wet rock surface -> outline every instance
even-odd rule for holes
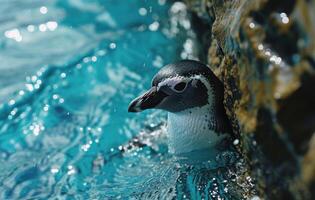
[[[185,0],[191,9],[202,20],[195,22],[195,27],[200,27],[199,37],[203,42],[205,51],[208,55],[205,60],[225,84],[225,105],[229,116],[233,124],[235,134],[239,139],[240,143],[237,147],[249,164],[249,170],[253,178],[260,197],[266,199],[315,199],[315,162],[314,136],[315,128],[315,95],[314,91],[315,81],[315,12],[315,1],[297,0],[284,1],[260,0],[251,1],[241,0],[228,1],[214,0]]]

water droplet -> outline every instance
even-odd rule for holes
[[[23,96],[25,94],[24,90],[20,90],[19,93],[20,96]]]
[[[92,59],[91,57],[92,62],[96,62],[97,61],[97,57],[96,56],[92,56]]]
[[[39,11],[41,12],[39,13],[46,14],[47,14],[48,10],[47,7],[43,6],[41,7],[40,7]]]
[[[49,105],[47,104],[46,104],[45,105],[43,108],[43,109],[46,113],[49,109]]]
[[[25,85],[28,91],[29,90],[31,93],[34,89],[34,88],[32,84],[25,84]]]
[[[66,78],[66,73],[61,73],[60,76],[62,78]]]
[[[39,25],[39,29],[41,32],[45,32],[47,29],[47,28],[46,24],[41,24]]]
[[[55,21],[50,21],[46,23],[47,28],[51,31],[53,31],[58,27],[58,23]]]
[[[270,56],[271,54],[271,53],[268,49],[265,53],[266,56]]]
[[[22,41],[22,36],[19,30],[15,28],[16,29],[9,30],[4,32],[6,33],[4,33],[5,37],[6,37],[10,39],[14,39],[15,41],[20,42]]]
[[[281,20],[283,24],[288,24],[289,23],[289,19],[286,13],[280,13]]]
[[[77,64],[76,67],[77,69],[81,69],[82,67],[82,65],[81,64]]]
[[[67,173],[68,175],[72,175],[76,173],[76,172],[75,168],[71,165],[69,165],[68,168],[68,172]]]
[[[86,63],[90,62],[89,61],[89,59],[90,58],[87,57],[83,58],[83,62]]]
[[[11,106],[15,104],[16,103],[14,99],[11,99],[8,104]]]
[[[14,108],[10,113],[10,115],[14,116],[17,112],[17,108]]]
[[[57,166],[52,166],[50,170],[51,173],[54,174],[58,173],[59,171],[59,167]]]
[[[59,95],[55,94],[52,96],[54,100],[58,99],[59,97]]]
[[[28,24],[27,29],[29,32],[34,32],[35,30],[35,26],[33,25],[29,25]]]
[[[141,8],[139,9],[139,13],[142,17],[143,16],[147,15],[147,9],[145,8]]]
[[[149,29],[152,31],[157,31],[159,27],[159,22],[156,21],[154,22],[153,23],[149,25]]]
[[[115,49],[116,48],[116,44],[114,43],[110,43],[109,47],[112,49]]]
[[[30,128],[33,132],[34,135],[37,136],[39,135],[42,130],[44,130],[44,127],[40,124],[33,124],[35,125],[31,125]]]
[[[253,29],[255,28],[255,25],[252,21],[249,25],[250,28]]]

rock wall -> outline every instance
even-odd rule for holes
[[[250,164],[251,173],[255,180],[261,197],[268,199],[315,199],[315,70],[315,0],[186,0],[187,5],[202,19],[202,23],[193,25],[201,30],[199,37],[207,47],[208,58],[207,62],[224,83],[225,87],[225,105],[229,116],[233,124],[235,134],[240,140],[239,149]]]

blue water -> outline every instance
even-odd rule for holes
[[[231,152],[226,152],[200,163],[190,158],[176,158],[167,153],[167,149],[164,123],[166,118],[165,113],[157,111],[148,111],[138,114],[127,114],[127,108],[130,101],[150,86],[151,78],[163,65],[181,59],[197,57],[197,38],[191,28],[186,7],[183,3],[160,0],[47,0],[0,0],[0,169],[0,199],[161,199],[186,198],[190,199],[227,198],[234,197],[228,191],[228,179],[236,180],[238,168],[228,169],[229,165],[237,156]],[[242,185],[250,189],[252,185]]]

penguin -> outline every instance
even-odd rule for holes
[[[164,66],[153,78],[151,87],[148,91],[131,101],[128,108],[128,112],[139,112],[149,109],[160,109],[166,111],[168,115],[166,126],[162,123],[157,122],[159,125],[142,132],[126,144],[119,147],[117,151],[105,155],[109,159],[103,162],[114,168],[111,180],[106,180],[107,186],[102,190],[107,198],[113,199],[118,197],[124,199],[209,199],[241,199],[245,197],[243,190],[244,184],[247,192],[252,190],[251,185],[248,186],[243,183],[241,178],[235,178],[235,181],[230,181],[232,177],[244,177],[243,170],[245,164],[232,144],[233,134],[230,122],[226,114],[223,103],[224,97],[224,89],[223,84],[206,65],[198,61],[190,60],[184,60]]]
[[[215,75],[208,66],[198,61],[192,60],[184,60],[167,65],[160,69],[157,74],[153,77],[152,86],[148,91],[136,98],[129,104],[128,112],[140,112],[149,109],[160,109],[168,112],[167,126],[168,144],[169,152],[173,154],[182,154],[205,149],[215,149],[223,143],[230,140],[232,135],[232,127],[225,110],[223,102],[224,98],[224,89],[223,84]]]

